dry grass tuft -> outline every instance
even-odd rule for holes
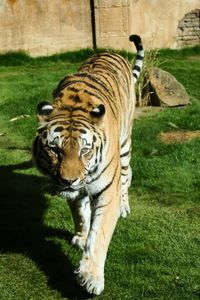
[[[143,64],[141,73],[138,81],[136,87],[137,103],[135,104],[139,107],[143,107],[146,106],[151,105],[151,92],[149,88],[149,70],[153,67],[158,67],[160,64],[159,57],[158,59],[159,54],[159,50],[158,49],[154,49],[156,50],[153,50],[145,52],[145,56]]]
[[[197,131],[183,131],[169,132],[161,133],[159,136],[159,137],[163,143],[169,144],[174,143],[179,143],[187,141],[189,141],[194,138],[200,138],[200,130],[195,130]]]

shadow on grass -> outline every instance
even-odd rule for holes
[[[0,166],[0,188],[1,192],[0,203],[0,251],[4,253],[20,253],[24,254],[32,259],[47,276],[51,288],[55,289],[64,297],[71,299],[86,299],[90,296],[82,291],[77,284],[74,272],[74,266],[72,265],[68,256],[64,255],[60,246],[55,244],[51,241],[47,241],[46,238],[57,237],[65,239],[69,244],[72,236],[70,232],[49,228],[43,224],[43,216],[47,208],[47,201],[41,192],[41,188],[44,183],[44,179],[33,175],[18,174],[14,171],[31,168],[32,166],[31,160],[20,164],[5,166]]]

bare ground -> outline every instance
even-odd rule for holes
[[[166,132],[162,132],[159,136],[160,140],[164,143],[168,144],[173,143],[179,143],[187,141],[189,141],[194,138],[200,138],[200,130],[192,131],[180,130],[176,129],[178,130],[171,132],[172,131]],[[156,113],[165,108],[159,107],[148,106],[146,107],[137,107],[135,113],[135,119],[139,119],[139,118],[147,116],[151,116]],[[176,128],[175,124],[173,127]]]
[[[163,142],[167,144],[174,143],[178,143],[186,141],[189,141],[194,138],[200,138],[200,130],[192,131],[187,131],[180,130],[173,132],[169,132],[161,133],[159,136],[159,137],[161,140]]]

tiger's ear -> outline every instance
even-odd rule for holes
[[[90,113],[92,117],[98,118],[98,119],[104,115],[105,113],[105,106],[102,104],[99,105],[94,108],[93,109]]]
[[[37,116],[38,122],[42,123],[47,121],[48,119],[49,114],[53,111],[53,107],[49,102],[45,101],[42,101],[44,102],[39,103],[37,107],[37,114],[38,112]]]

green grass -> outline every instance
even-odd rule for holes
[[[200,87],[200,52],[195,49],[180,51],[162,50],[160,55],[163,68],[174,74],[185,86],[190,95],[192,104],[184,108],[166,109],[150,117],[145,117],[135,122],[133,134],[133,153],[132,158],[133,180],[130,192],[131,215],[127,219],[119,221],[109,249],[105,272],[106,282],[105,291],[97,298],[105,300],[116,299],[131,299],[195,300],[200,299],[200,236],[199,232],[200,216],[200,139],[169,145],[163,144],[158,137],[160,133],[176,130],[170,124],[174,124],[181,130],[200,130]],[[0,207],[0,300],[34,300],[85,299],[89,297],[78,286],[73,272],[82,254],[70,245],[73,229],[70,212],[64,199],[52,195],[51,188],[48,181],[40,175],[31,163],[31,143],[35,135],[37,125],[35,115],[35,109],[39,101],[53,98],[51,94],[60,79],[67,73],[74,73],[82,61],[92,54],[93,50],[86,50],[81,52],[58,55],[46,58],[32,58],[23,53],[0,56],[0,179],[1,186]],[[22,115],[30,116],[10,123],[11,119]]]

